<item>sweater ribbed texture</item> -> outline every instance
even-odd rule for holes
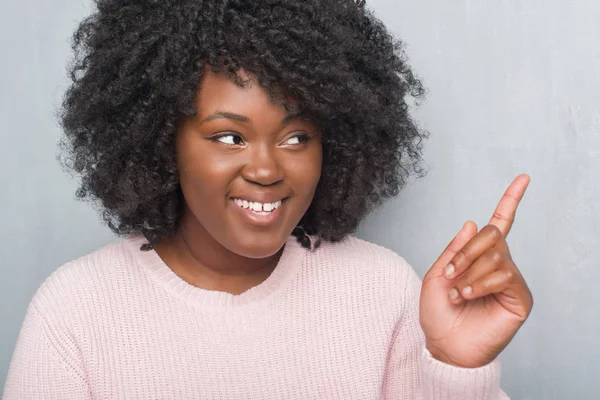
[[[178,277],[154,251],[142,252],[139,248],[146,241],[140,236],[130,236],[61,267],[42,284],[31,301],[13,356],[4,392],[4,400],[57,399],[359,399],[495,400],[508,398],[499,388],[500,368],[497,361],[477,369],[456,368],[433,359],[425,347],[418,314],[420,280],[405,259],[386,249],[351,236],[339,243],[324,243],[315,252],[302,248],[293,236],[289,238],[276,268],[265,281],[239,295],[197,288]]]

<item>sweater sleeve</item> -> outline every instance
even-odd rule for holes
[[[46,400],[63,399],[91,399],[91,395],[84,371],[82,360],[76,345],[65,330],[49,323],[32,302],[25,318],[13,355],[8,374],[4,392],[3,400],[29,400],[42,399]]]
[[[421,281],[411,267],[407,265],[408,273],[408,280],[405,293],[405,307],[403,315],[394,332],[392,344],[388,359],[383,387],[383,399],[388,400],[402,400],[411,399],[434,400],[500,400],[509,399],[500,388],[500,363],[496,360],[483,367],[470,369],[451,366],[433,358],[426,348],[424,335],[420,327],[419,314],[419,304]]]

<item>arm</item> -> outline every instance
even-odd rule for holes
[[[470,369],[455,367],[434,359],[426,348],[424,336],[419,323],[419,300],[421,283],[418,277],[411,267],[407,265],[401,266],[408,270],[408,275],[404,301],[405,307],[404,312],[395,330],[388,359],[383,386],[383,400],[406,400],[410,399],[437,400],[501,400],[509,398],[500,390],[499,384],[500,378],[500,366],[497,360],[483,367]]]
[[[50,324],[32,303],[29,308],[18,339],[9,370],[3,400],[26,400],[42,399],[46,400],[61,399],[91,399],[91,395],[84,371],[82,359],[76,345],[65,330]]]

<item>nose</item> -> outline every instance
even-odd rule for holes
[[[246,180],[263,186],[267,186],[275,184],[283,179],[284,172],[279,162],[275,153],[278,150],[269,148],[268,144],[263,144],[257,146],[247,153],[249,157],[242,171],[242,177]]]

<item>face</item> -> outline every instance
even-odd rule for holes
[[[247,87],[239,87],[232,80],[207,68],[203,75],[196,102],[198,114],[182,121],[177,140],[177,156],[181,186],[185,201],[182,225],[187,232],[194,232],[193,240],[221,246],[225,249],[238,255],[250,258],[264,258],[275,254],[282,246],[311,204],[320,177],[322,164],[322,146],[316,127],[300,117],[289,115],[283,106],[274,104],[270,99],[267,90],[254,81]],[[241,78],[253,78],[240,71]]]

